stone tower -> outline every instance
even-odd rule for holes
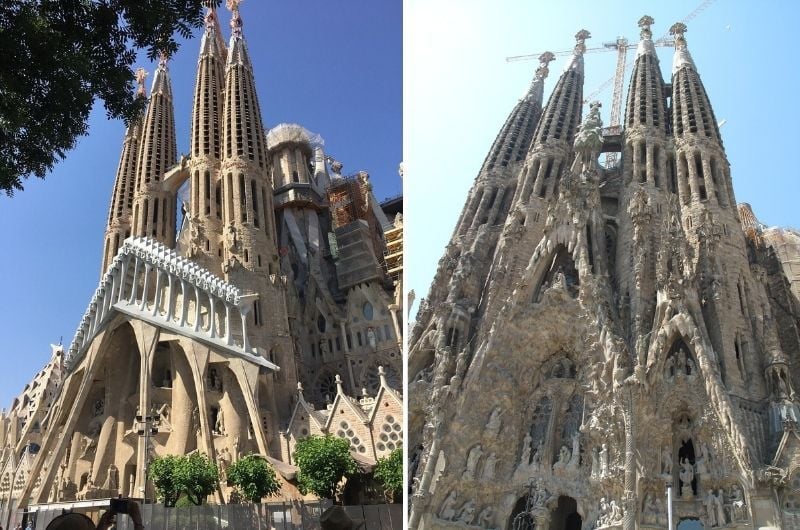
[[[768,268],[769,253],[746,241],[732,189],[730,169],[708,95],[687,47],[684,24],[672,25],[675,45],[671,84],[664,82],[652,38],[652,17],[639,19],[641,32],[621,132],[603,129],[599,103],[591,103],[581,122],[585,29],[576,34],[577,44],[538,120],[528,151],[521,153],[512,205],[493,238],[480,225],[483,202],[471,194],[411,336],[409,357],[412,500],[410,528],[662,528],[667,526],[666,492],[670,488],[675,522],[698,519],[707,527],[786,527],[795,521],[785,507],[795,493],[793,463],[800,453],[797,434],[798,312],[784,302],[791,293],[779,264]],[[619,164],[602,168],[597,160],[601,152],[620,152]]]

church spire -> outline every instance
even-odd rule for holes
[[[512,110],[494,141],[484,161],[457,226],[456,233],[462,235],[471,228],[476,228],[482,224],[494,225],[504,222],[511,203],[509,199],[514,192],[514,186],[499,185],[495,182],[488,185],[486,180],[492,177],[499,177],[505,180],[513,179],[512,169],[518,163],[523,161],[530,147],[535,129],[541,116],[544,82],[549,73],[549,64],[556,57],[550,52],[545,52],[539,58],[539,64],[529,88]]]
[[[105,237],[103,261],[101,275],[105,272],[113,259],[122,243],[131,234],[131,223],[130,214],[133,202],[136,180],[136,169],[142,126],[142,114],[130,124],[125,133],[110,206],[107,227]],[[142,67],[136,71],[137,88],[136,93],[136,98],[146,98],[146,92],[144,82],[148,74]]]
[[[229,42],[225,78],[225,95],[223,108],[221,170],[225,233],[229,234],[226,261],[229,265],[237,262],[248,269],[272,267],[277,260],[271,183],[267,172],[268,168],[265,132],[255,85],[254,75],[242,29],[243,24],[239,9],[240,0],[228,0],[227,5],[232,12],[231,25],[233,31]]]
[[[556,194],[558,187],[557,182],[569,162],[568,157],[577,127],[580,122],[583,100],[584,63],[582,58],[586,50],[585,40],[591,37],[590,33],[584,29],[575,34],[576,43],[573,53],[560,76],[538,123],[525,167],[519,176],[519,191],[517,195],[517,204],[522,205],[529,203],[532,193],[541,198]]]
[[[138,155],[136,189],[134,197],[132,234],[139,236],[153,237],[171,247],[174,241],[175,204],[171,193],[163,189],[161,182],[165,173],[177,162],[177,152],[172,89],[167,64],[167,57],[162,54],[153,79],[150,99],[142,126],[142,136]]]
[[[701,202],[710,198],[723,208],[735,205],[728,167],[717,122],[708,96],[689,52],[684,35],[687,29],[683,23],[676,23],[670,29],[670,33],[675,36],[675,50],[673,62],[672,97],[672,126],[678,160],[679,193],[683,204],[688,204],[692,201]]]

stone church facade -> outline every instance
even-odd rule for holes
[[[799,258],[784,248],[776,250],[747,207],[737,208],[728,161],[710,100],[687,46],[684,24],[672,25],[675,49],[670,82],[663,78],[652,37],[652,19],[644,16],[622,126],[603,129],[597,102],[582,116],[585,41],[591,34],[583,29],[547,103],[543,106],[543,83],[554,55],[545,53],[528,92],[510,113],[479,172],[420,312],[409,343],[409,472],[412,494],[409,526],[413,529],[483,528],[492,529],[667,528],[667,489],[671,488],[673,525],[737,528],[800,528],[800,446],[797,399],[800,305],[784,270]],[[600,167],[600,152],[618,152],[619,163]]]
[[[322,138],[293,123],[264,129],[238,1],[232,1],[231,38],[225,43],[215,9],[208,8],[197,67],[189,156],[177,157],[171,82],[165,58],[155,71],[146,112],[126,132],[110,205],[100,282],[69,348],[54,346],[51,360],[26,388],[0,422],[0,524],[7,526],[21,508],[47,503],[87,501],[119,495],[154,498],[145,473],[153,456],[199,452],[212,456],[223,472],[213,500],[224,503],[231,494],[224,477],[225,468],[244,454],[257,453],[271,460],[283,477],[283,498],[300,497],[292,482],[291,452],[300,433],[298,409],[358,426],[360,440],[351,440],[351,450],[365,469],[388,452],[380,437],[388,420],[394,446],[402,446],[402,426],[401,288],[397,263],[388,275],[384,231],[391,231],[395,254],[402,251],[402,221],[395,203],[391,221],[375,199],[367,172],[342,176],[342,164],[324,155]],[[138,73],[139,95],[145,98],[144,71]],[[340,431],[327,425],[304,434]],[[187,193],[181,218],[178,199]]]

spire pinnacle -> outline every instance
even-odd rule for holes
[[[160,70],[166,70],[167,68],[168,57],[165,52],[164,53],[163,51],[159,53],[159,57],[158,68]]]
[[[576,41],[576,45],[574,49],[574,55],[583,55],[586,50],[585,40],[591,38],[591,34],[588,30],[582,29],[576,33],[575,37]]]
[[[135,77],[138,86],[136,92],[137,96],[146,97],[146,92],[144,83],[148,75],[147,71],[141,67],[136,70]]]
[[[686,24],[679,22],[674,24],[670,28],[670,34],[674,36],[675,40],[675,51],[673,59],[673,67],[672,69],[673,75],[680,69],[686,66],[695,69],[694,63],[688,49],[684,35],[687,30]]]
[[[241,37],[243,24],[239,11],[239,5],[244,0],[227,0],[226,5],[228,9],[232,12],[232,17],[230,23],[231,28],[234,36]]]
[[[551,52],[547,51],[539,56],[539,66],[535,72],[535,80],[544,79],[548,76],[549,72],[549,63],[555,59],[555,55]]]
[[[204,18],[206,30],[211,30],[215,28],[217,24],[217,20],[216,11],[210,4],[211,3],[207,3],[206,8],[207,10]]]
[[[687,30],[686,24],[679,22],[672,25],[669,30],[670,34],[675,37],[675,48],[686,47],[686,41],[684,35]]]
[[[645,15],[638,21],[638,25],[641,29],[640,34],[641,40],[652,40],[652,32],[650,26],[654,23],[654,19],[648,15]]]

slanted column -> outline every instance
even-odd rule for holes
[[[249,352],[250,348],[249,340],[247,332],[247,311],[240,307],[239,310],[241,319],[242,327],[242,347],[244,351]]]
[[[161,281],[161,271],[157,268],[154,269],[156,276],[156,281],[154,297],[154,301],[152,315],[157,316],[159,312],[160,297]]]
[[[215,310],[215,296],[209,294],[210,309],[209,314],[209,334],[211,338],[216,338],[216,333]]]
[[[341,339],[343,342],[343,347],[345,352],[348,353],[350,352],[349,344],[347,340],[346,323],[348,321],[344,320],[340,320],[340,331]]]
[[[232,345],[231,326],[231,319],[230,310],[231,308],[229,303],[225,302],[225,337],[227,345]]]
[[[131,296],[130,294],[129,303],[130,305],[134,305],[136,302],[136,297],[138,289],[138,276],[140,268],[140,260],[138,257],[134,257],[135,262],[132,283]]]
[[[195,306],[195,318],[194,331],[196,332],[200,330],[200,318],[201,320],[200,302],[199,291],[196,285],[194,286]]]
[[[118,292],[116,293],[114,303],[122,300],[124,295],[126,280],[127,269],[130,258],[127,256],[121,260],[121,263],[119,275]]]
[[[188,310],[187,296],[186,281],[181,277],[181,289],[182,299],[181,316],[179,324],[182,327],[186,325]]]
[[[140,311],[144,311],[146,307],[148,289],[151,266],[149,263],[146,263],[145,267],[143,288],[142,289],[142,300],[139,307]]]
[[[709,159],[704,156],[701,159],[701,163],[703,170],[705,183],[707,191],[707,196],[709,199],[713,196],[718,206],[721,206],[720,202],[717,200],[717,193],[716,186],[714,182],[714,176],[712,173]]]
[[[496,219],[501,205],[503,201],[506,191],[505,187],[499,188],[494,200],[494,203],[491,208],[487,221],[487,226],[491,226],[494,225]]]
[[[173,274],[169,273],[167,275],[168,282],[167,293],[167,297],[166,317],[167,321],[171,323],[173,319],[174,315],[175,298],[174,287],[174,278]]]

